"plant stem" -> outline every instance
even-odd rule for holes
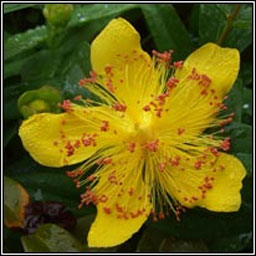
[[[220,36],[218,40],[217,39],[217,44],[221,46],[227,37],[232,28],[233,22],[236,18],[240,10],[241,6],[241,4],[236,4],[234,7],[233,11],[227,18],[226,24],[222,31]]]

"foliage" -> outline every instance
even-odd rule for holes
[[[14,181],[12,186],[20,189],[22,185],[28,192],[31,200],[50,201],[57,201],[65,204],[77,218],[79,223],[72,234],[53,224],[45,224],[39,227],[35,234],[29,236],[6,227],[4,231],[4,251],[9,252],[46,252],[91,251],[85,244],[85,238],[90,224],[94,220],[95,209],[91,207],[77,208],[79,201],[79,192],[70,179],[64,175],[67,168],[56,169],[43,167],[33,161],[23,148],[17,134],[19,126],[26,114],[18,109],[32,101],[46,98],[38,96],[41,87],[48,85],[62,94],[52,95],[54,104],[61,99],[70,99],[79,93],[86,97],[91,97],[90,93],[78,87],[78,81],[90,72],[90,43],[103,27],[114,17],[122,16],[130,21],[141,34],[143,48],[150,53],[152,49],[162,50],[174,49],[176,59],[184,58],[195,49],[208,41],[217,42],[234,8],[234,4],[77,4],[68,10],[68,18],[59,23],[56,17],[51,21],[43,19],[43,4],[4,4],[4,147],[5,175],[17,181],[20,185]],[[225,133],[232,137],[232,147],[230,153],[236,155],[246,166],[248,174],[244,181],[242,192],[243,202],[241,209],[233,214],[212,213],[199,209],[193,209],[184,214],[178,223],[173,216],[155,223],[149,219],[138,234],[121,246],[113,248],[110,251],[123,252],[138,251],[172,252],[176,251],[247,252],[252,251],[252,56],[252,4],[242,4],[239,12],[232,22],[231,29],[222,43],[223,46],[238,48],[241,54],[241,67],[239,77],[226,102],[230,111],[236,113],[235,122],[228,126]],[[11,182],[5,180],[5,195]],[[17,198],[20,194],[14,189],[13,193]],[[99,249],[93,251],[109,251],[105,249]],[[46,111],[55,111],[48,107]],[[7,205],[10,200],[5,198]]]

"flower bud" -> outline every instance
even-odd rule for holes
[[[43,13],[43,14],[46,19],[48,23],[55,27],[58,27],[65,26],[69,20],[72,12],[73,10],[73,5],[71,4],[47,4],[44,6]]]

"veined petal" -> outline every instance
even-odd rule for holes
[[[122,101],[131,106],[134,104],[134,98],[138,101],[139,94],[134,95],[134,91],[140,86],[142,77],[144,79],[149,75],[144,72],[152,69],[151,60],[150,56],[142,50],[140,43],[140,35],[129,22],[122,18],[118,18],[110,21],[110,22],[96,38],[92,43],[91,48],[91,61],[93,70],[97,73],[101,75],[97,82],[104,86],[109,91],[120,101]],[[144,78],[139,74],[144,74]]]
[[[183,68],[178,70],[175,75],[179,80],[186,78],[192,71],[194,67],[197,70],[199,74],[206,74],[211,80],[211,88],[215,90],[218,96],[221,98],[228,93],[236,79],[239,71],[240,61],[240,55],[238,49],[227,48],[223,48],[213,43],[207,43],[198,49],[188,56],[183,65]]]
[[[207,160],[209,161],[200,168],[188,167],[182,171],[174,168],[171,174],[166,174],[166,182],[165,184],[166,188],[172,197],[176,199],[180,204],[189,208],[196,206],[202,207],[212,211],[221,212],[231,212],[239,210],[241,203],[241,198],[240,191],[242,187],[242,181],[246,174],[246,170],[240,161],[236,158],[230,155],[221,152],[215,161]]]
[[[109,24],[105,27],[92,43],[91,48],[91,59],[93,70],[99,73],[103,73],[106,66],[111,65],[117,68],[123,68],[128,58],[134,55],[135,52],[138,55],[142,55],[147,61],[151,61],[149,55],[141,49],[140,40],[140,36],[138,33],[129,22],[122,18],[121,18],[111,20]],[[121,59],[120,56],[126,57]]]
[[[180,129],[184,130],[184,141],[188,140],[192,136],[197,135],[207,128],[217,124],[216,116],[220,110],[224,109],[226,107],[222,103],[224,96],[228,93],[236,79],[239,71],[240,56],[238,50],[227,48],[222,48],[212,43],[208,43],[189,55],[185,61],[182,68],[178,68],[175,74],[175,76],[179,81],[176,87],[172,90],[165,106],[168,112],[164,113],[162,120],[156,123],[156,125],[160,131],[168,131],[167,126],[176,131]]]
[[[122,243],[129,239],[134,233],[136,233],[147,219],[152,207],[149,196],[150,188],[144,183],[142,175],[143,161],[138,162],[137,156],[135,154],[133,158],[127,158],[129,153],[131,157],[131,152],[126,152],[121,154],[120,160],[123,159],[121,163],[117,158],[113,157],[113,164],[108,165],[103,167],[100,171],[101,174],[99,182],[91,192],[98,198],[97,209],[97,215],[95,220],[91,227],[88,236],[88,245],[91,247],[111,247]],[[130,159],[128,161],[124,159]]]
[[[94,133],[95,131],[88,121],[85,119],[88,114],[85,109],[77,108],[73,111],[60,114],[44,113],[34,115],[27,120],[23,122],[19,130],[19,135],[25,148],[36,161],[43,165],[51,167],[59,167],[67,165],[71,165],[82,161],[86,159],[96,152],[97,149],[99,148]]]

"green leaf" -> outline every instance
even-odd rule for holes
[[[34,234],[27,236],[23,236],[21,239],[25,252],[82,252],[83,248],[82,244],[76,239],[66,230],[54,224],[44,224],[39,226]]]
[[[227,17],[233,11],[234,5],[230,4],[225,5],[215,4],[201,4],[200,10],[199,21],[199,29],[200,43],[203,44],[210,41],[215,43],[219,38],[221,33],[226,23]],[[223,46],[227,47],[238,48],[241,52],[245,50],[252,42],[252,34],[251,29],[245,29],[235,25],[230,32],[227,37],[223,44]],[[251,15],[252,11],[251,9],[251,5],[242,4],[241,9],[235,21],[234,20],[235,24],[240,21],[244,21],[244,20],[248,21],[252,19]]]
[[[11,253],[16,252],[14,253],[24,252],[20,239],[21,235],[25,235],[24,234],[21,230],[16,229],[12,229],[6,228],[4,225],[3,230],[3,236],[4,252],[6,253],[10,252]]]
[[[167,236],[163,234],[158,232],[158,230],[151,227],[147,227],[145,231],[144,231],[141,239],[139,242],[137,251],[140,252],[208,252],[208,249],[205,243],[201,240],[184,240],[176,239],[175,237],[171,236]]]
[[[90,206],[77,209],[80,202],[80,194],[84,192],[84,188],[77,190],[72,180],[65,175],[65,171],[75,169],[75,167],[57,168],[48,168],[40,165],[35,162],[29,157],[24,157],[22,159],[9,165],[5,170],[8,175],[18,181],[24,186],[26,187],[32,199],[36,200],[39,193],[43,201],[56,201],[60,202],[64,204],[77,216],[82,216],[94,213],[96,208]]]
[[[5,122],[4,125],[4,147],[6,147],[13,137],[17,134],[18,129],[18,125],[15,120],[14,122]]]
[[[243,121],[242,120],[242,116],[243,98],[243,82],[241,78],[238,78],[232,88],[228,95],[228,99],[225,102],[228,108],[227,111],[224,111],[223,114],[227,113],[235,113],[234,121],[239,122]]]
[[[250,177],[251,179],[252,175],[252,154],[244,153],[236,153],[235,155],[241,160],[245,167],[246,168],[248,177]]]
[[[162,51],[172,49],[175,51],[174,55],[175,59],[181,59],[187,56],[191,51],[191,42],[188,34],[186,30],[184,25],[180,19],[175,9],[169,4],[142,4],[141,7],[147,23],[150,34],[153,36],[153,39],[157,48],[157,50]]]
[[[230,126],[225,127],[225,134],[228,134],[226,135],[231,136],[231,152],[236,153],[242,152],[245,153],[251,153],[252,151],[252,127],[249,125],[241,123],[235,122],[234,122],[229,125]]]
[[[24,218],[24,210],[25,206],[29,203],[29,196],[27,192],[19,183],[12,179],[7,177],[4,177],[4,222],[7,227],[21,227],[23,226]]]
[[[5,14],[19,10],[35,6],[37,4],[12,4],[14,3],[10,4],[6,4],[5,2],[4,7],[4,14]]]
[[[252,232],[247,232],[249,233],[246,233],[234,236],[229,237],[221,238],[216,237],[216,238],[208,242],[207,243],[208,247],[210,248],[211,252],[223,252],[221,253],[230,252],[241,252],[247,247],[251,247],[252,249]]]
[[[70,20],[68,24],[68,27],[72,28],[70,27],[82,26],[91,21],[96,21],[99,19],[106,17],[115,17],[128,10],[135,9],[133,8],[138,8],[138,4],[106,4],[102,5],[96,4],[91,4],[89,5],[84,5],[76,7],[73,12],[71,16]]]
[[[24,32],[25,33],[16,34],[8,38],[5,43],[4,48],[4,59],[7,60],[19,54],[35,47],[44,42],[47,38],[47,30],[46,26],[42,25],[44,26],[39,26],[33,29],[30,29]]]
[[[252,76],[253,78],[252,71],[253,71],[252,62],[245,62],[245,61],[241,63],[241,74],[244,82],[244,86],[251,85],[252,83]]]
[[[60,63],[61,63],[61,59],[59,55],[55,52],[45,49],[43,49],[29,58],[27,62],[25,62],[21,69],[21,73],[22,81],[37,81],[45,79],[50,79],[54,77]]]

